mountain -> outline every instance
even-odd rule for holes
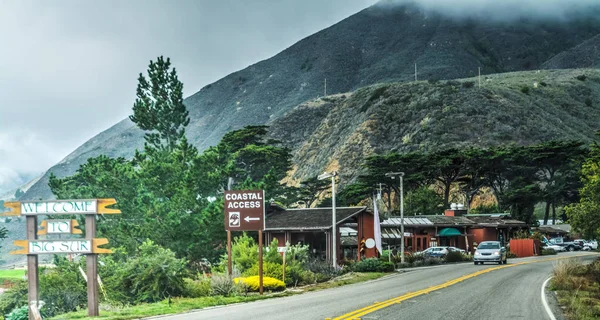
[[[522,19],[510,22],[494,22],[483,19],[457,19],[426,11],[415,5],[388,5],[376,4],[300,41],[273,57],[231,74],[205,87],[185,100],[192,120],[187,130],[188,138],[201,150],[217,143],[226,132],[249,125],[271,123],[299,104],[325,94],[325,78],[327,95],[349,92],[375,83],[413,81],[416,63],[419,80],[435,80],[471,77],[478,74],[480,68],[483,75],[528,70],[535,70],[555,65],[549,61],[561,54],[567,55],[600,33],[600,10],[590,10],[589,15],[567,18],[561,22],[538,19]],[[48,171],[21,199],[53,198],[47,186],[50,171],[60,177],[72,174],[87,158],[99,155],[132,157],[135,148],[143,146],[143,133],[126,118],[87,142]],[[360,121],[347,118],[349,122]]]
[[[569,70],[551,70],[505,73],[483,77],[480,88],[477,78],[431,82],[389,83],[360,88],[354,92],[320,98],[301,104],[271,123],[270,134],[286,143],[293,151],[295,167],[292,177],[296,181],[316,176],[326,170],[339,170],[342,185],[354,179],[361,171],[361,162],[365,157],[390,151],[405,152],[418,150],[431,151],[450,147],[491,146],[512,142],[522,145],[529,145],[551,140],[575,139],[589,143],[595,140],[595,132],[600,129],[600,69],[573,69]]]
[[[44,176],[40,175],[19,186],[16,188],[9,190],[0,193],[0,200],[7,201],[18,200],[14,198],[18,191],[19,192],[26,192],[36,183]]]
[[[600,34],[572,48],[558,54],[543,64],[542,65],[542,69],[556,69],[579,68],[600,68]]]

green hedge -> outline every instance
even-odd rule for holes
[[[359,272],[391,272],[395,270],[394,264],[390,262],[386,261],[382,261],[376,258],[368,258],[357,262],[352,265],[352,271]]]

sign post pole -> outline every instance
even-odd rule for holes
[[[263,237],[262,230],[258,230],[259,246],[259,294],[262,295],[263,293]]]
[[[283,252],[283,256],[282,261],[283,259],[282,274],[282,278],[283,278],[282,280],[285,284],[285,275],[286,259],[286,252],[287,250]]]
[[[37,308],[39,299],[39,292],[38,259],[38,255],[34,254],[27,254],[27,267],[28,289],[28,303],[29,307],[28,309],[29,319],[36,319],[35,314],[32,308]],[[35,241],[37,238],[37,216],[26,216],[27,239],[30,241]]]
[[[88,305],[88,316],[99,316],[98,299],[98,283],[97,254],[86,254],[87,283]],[[92,240],[96,234],[96,215],[86,215],[86,239]]]
[[[228,275],[231,276],[232,276],[232,258],[231,253],[232,249],[231,236],[231,231],[229,230],[227,230],[227,244],[228,262]]]

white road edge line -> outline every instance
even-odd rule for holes
[[[550,280],[554,277],[548,277],[550,278],[546,279],[542,286],[541,291],[541,296],[543,305],[548,315],[551,320],[556,320],[556,318],[553,313],[548,304],[545,293],[545,288],[549,280]]]

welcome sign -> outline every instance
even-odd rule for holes
[[[91,214],[97,212],[97,200],[71,200],[45,201],[25,202],[21,202],[21,214],[26,215],[45,215],[68,214]]]
[[[64,240],[60,241],[54,240],[52,241],[29,241],[29,254],[43,254],[66,253],[92,253],[92,240]]]
[[[102,245],[108,244],[108,239],[104,238],[94,238],[92,239],[53,240],[18,240],[14,241],[14,245],[22,247],[22,249],[10,252],[13,254],[25,254],[29,255],[52,254],[66,254],[70,253],[81,254],[93,254],[112,253],[112,249],[98,248]]]

